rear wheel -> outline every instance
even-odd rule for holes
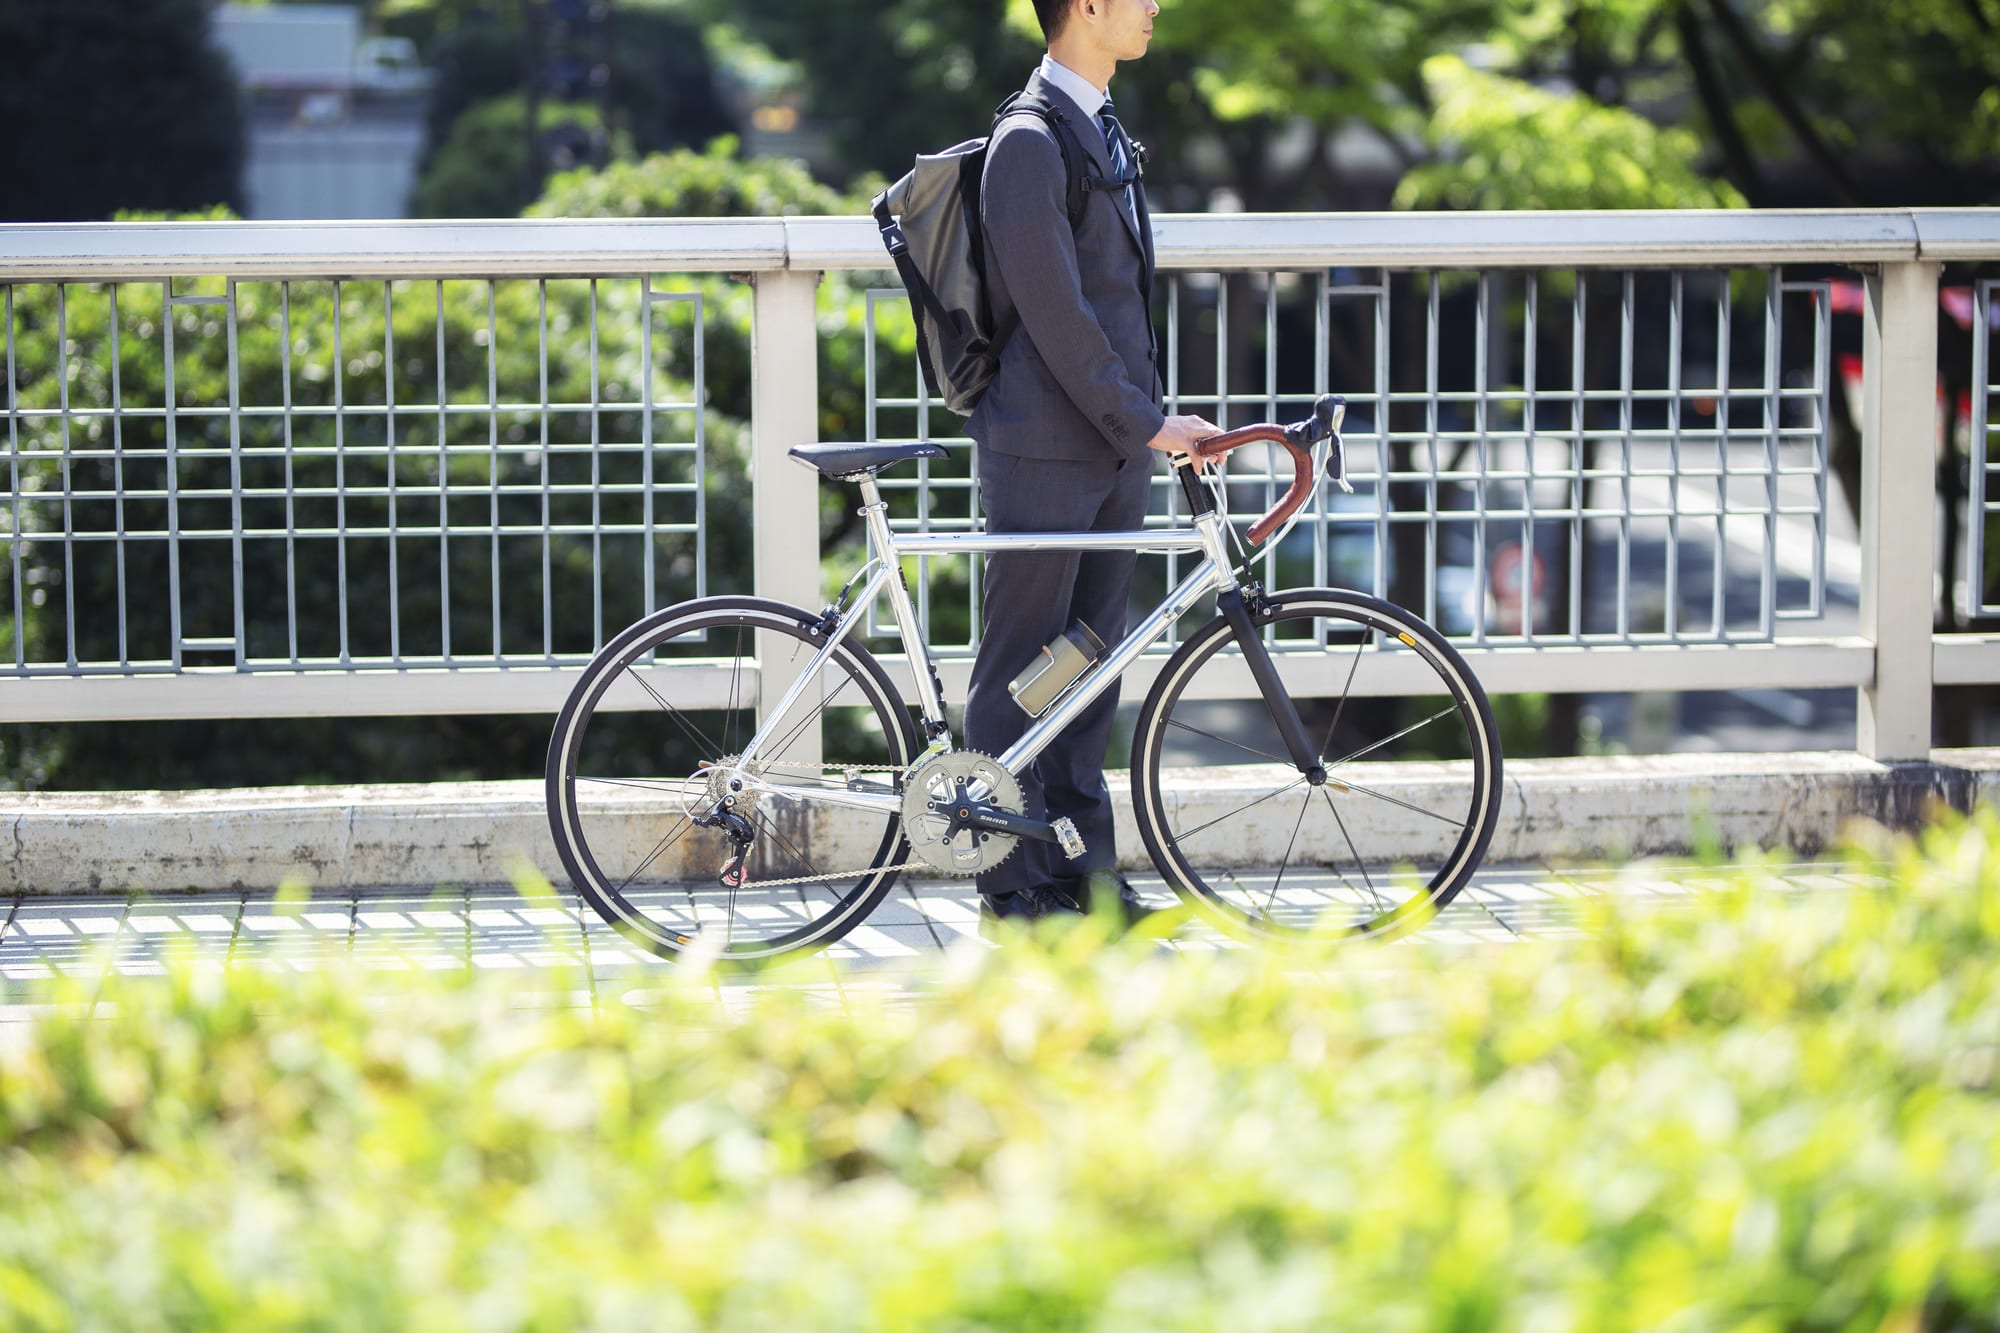
[[[764,779],[802,789],[858,788],[892,794],[917,750],[910,716],[891,682],[867,649],[845,641],[815,670],[796,702],[778,719],[762,752],[745,763],[739,753],[758,729],[761,708],[775,706],[787,682],[809,666],[824,641],[810,613],[754,598],[722,597],[684,603],[646,617],[606,645],[589,664],[558,717],[548,757],[547,794],[553,839],[577,892],[629,939],[662,957],[713,949],[724,964],[757,964],[822,948],[859,922],[888,891],[904,852],[899,816],[755,790]]]
[[[1137,818],[1147,849],[1174,890],[1207,920],[1238,938],[1291,943],[1398,934],[1425,923],[1463,888],[1486,853],[1498,816],[1503,755],[1486,695],[1458,653],[1432,627],[1392,604],[1359,593],[1317,588],[1269,598],[1254,617],[1326,772],[1318,784],[1294,765],[1226,621],[1217,616],[1172,656],[1143,705],[1135,733],[1132,768]]]

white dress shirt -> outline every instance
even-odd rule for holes
[[[1106,160],[1116,160],[1098,116],[1109,94],[1046,53],[1040,64],[1041,76],[1074,100],[1098,130],[1106,146]],[[1122,193],[1128,215],[1136,220],[1136,205],[1129,185]]]

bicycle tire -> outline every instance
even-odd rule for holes
[[[634,944],[666,959],[704,949],[723,967],[756,967],[823,949],[864,919],[891,887],[906,850],[899,817],[746,793],[739,809],[755,836],[736,887],[719,878],[736,847],[724,830],[694,823],[696,815],[714,810],[714,771],[700,765],[728,760],[756,728],[756,701],[750,689],[759,639],[803,669],[824,642],[817,616],[796,607],[752,597],[720,596],[681,603],[645,617],[616,636],[595,655],[568,696],[552,733],[545,775],[551,832],[572,887],[595,911]],[[918,751],[914,726],[897,688],[867,648],[848,639],[820,667],[825,674],[782,719],[761,762],[782,767],[791,782],[847,783],[857,769],[880,770],[879,781],[894,790]],[[815,758],[797,747],[812,716],[840,734],[822,738],[832,752]],[[679,660],[690,664],[689,676],[661,673]],[[607,707],[610,691],[630,679],[622,699]],[[844,865],[830,872],[823,861],[837,854]]]
[[[1484,858],[1497,823],[1502,789],[1502,748],[1487,696],[1460,654],[1432,626],[1389,602],[1345,589],[1304,589],[1264,599],[1252,615],[1282,671],[1319,682],[1294,695],[1327,775],[1317,786],[1293,764],[1261,697],[1241,698],[1249,674],[1228,622],[1220,615],[1193,633],[1169,659],[1142,706],[1133,739],[1132,771],[1135,812],[1145,846],[1170,887],[1204,919],[1237,939],[1293,944],[1400,935],[1427,922],[1462,890]],[[1399,699],[1397,720],[1384,720],[1385,709],[1351,703],[1362,698]],[[1420,683],[1385,695],[1391,674]],[[1421,698],[1417,723],[1407,726],[1408,700]]]

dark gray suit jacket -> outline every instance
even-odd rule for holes
[[[967,422],[969,434],[984,449],[1037,459],[1138,458],[1164,423],[1150,311],[1154,261],[1150,219],[1141,184],[1133,187],[1138,223],[1116,194],[1089,191],[1083,217],[1073,232],[1067,217],[1065,168],[1054,131],[1040,116],[1028,113],[1006,117],[990,139],[981,192],[989,291],[997,321],[1018,324],[1003,349],[998,373]],[[1112,174],[1099,125],[1037,71],[1026,88],[1065,112],[1088,156],[1087,173],[1108,178]]]

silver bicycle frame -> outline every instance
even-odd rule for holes
[[[934,533],[896,535],[888,526],[886,506],[872,473],[860,479],[869,546],[868,575],[850,611],[782,696],[735,762],[748,766],[822,666],[848,636],[876,596],[886,591],[910,665],[924,721],[944,726],[945,713],[925,636],[921,632],[900,564],[902,556],[1043,550],[1201,551],[1205,559],[1168,594],[1164,601],[1089,669],[998,760],[1013,773],[1032,762],[1070,722],[1204,596],[1236,587],[1222,515],[1213,512],[1196,518],[1193,527],[1129,532],[1085,532],[1034,534]],[[746,786],[776,796],[895,814],[902,808],[898,793],[789,784],[782,780],[745,778]],[[935,748],[952,749],[948,728]]]

